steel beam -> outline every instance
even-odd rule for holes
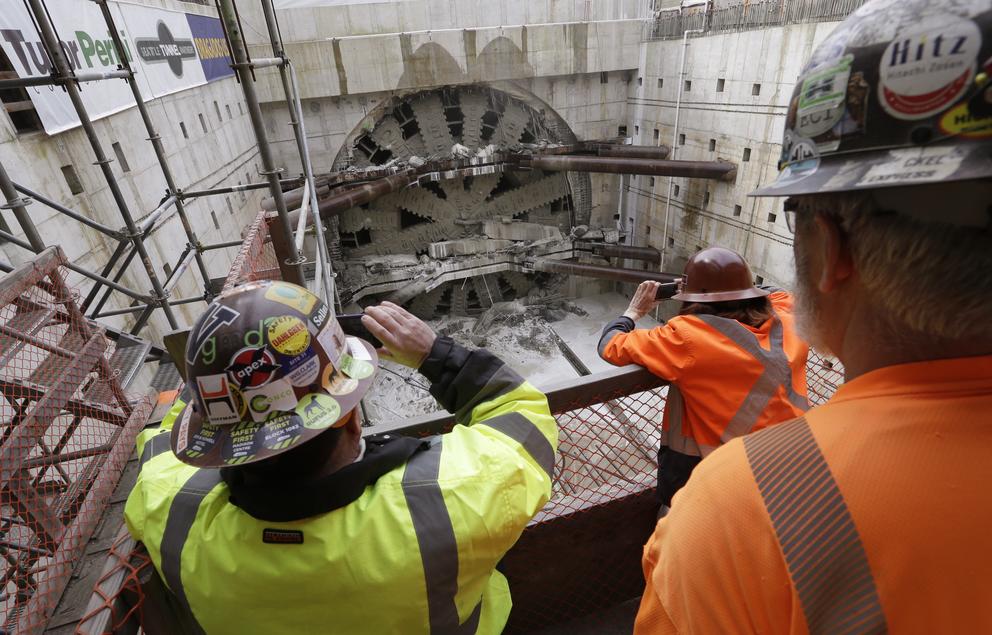
[[[221,194],[227,194],[266,188],[270,188],[270,183],[266,182],[264,183],[251,183],[240,185],[227,186],[202,190],[192,190],[180,192],[183,199],[202,197]],[[299,183],[299,178],[292,179],[283,179],[279,181],[280,185],[291,186]],[[266,201],[271,201],[271,198],[265,198],[262,203],[262,207],[268,211],[276,209],[273,205],[266,207]],[[299,201],[292,203],[287,198],[287,205],[298,205]]]
[[[218,9],[234,62],[233,66],[240,82],[256,139],[263,171],[269,182],[271,195],[274,200],[278,217],[277,222],[285,236],[293,236],[289,215],[267,137],[261,111],[255,89],[253,74],[248,65],[247,47],[244,41],[233,0],[217,0]],[[279,264],[284,280],[301,285],[306,285],[300,256],[293,245],[289,245],[289,259],[281,258]]]
[[[598,157],[575,155],[553,155],[523,158],[519,166],[553,172],[567,171],[683,177],[711,179],[726,181],[733,181],[736,177],[736,165],[723,161],[708,162],[698,161],[673,161],[638,158]]]
[[[122,191],[110,166],[110,161],[104,153],[102,144],[83,103],[78,86],[73,82],[64,82],[63,87],[71,101],[94,153],[96,161],[103,173],[111,194],[125,223],[129,236],[143,264],[155,294],[154,302],[159,303],[168,322],[173,329],[178,327],[175,315],[167,303],[165,294],[155,268],[149,256]],[[58,74],[64,76],[71,76],[71,71],[62,46],[49,19],[43,0],[27,0],[39,31],[47,49],[53,58],[52,62]]]

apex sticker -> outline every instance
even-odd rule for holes
[[[880,64],[879,98],[882,106],[893,117],[904,120],[919,120],[928,118],[945,110],[962,96],[968,88],[976,68],[976,57],[981,47],[982,39],[977,25],[968,19],[936,17],[914,32],[891,42],[883,53]]]
[[[280,368],[273,355],[266,348],[243,348],[232,356],[230,364],[226,370],[235,384],[240,390],[253,389],[264,385],[269,382]]]
[[[183,65],[185,59],[197,59],[196,47],[191,39],[176,39],[164,21],[158,21],[157,26],[157,37],[151,38],[135,38],[135,44],[138,55],[144,62],[152,64],[157,63],[166,63],[177,78],[183,76]]]

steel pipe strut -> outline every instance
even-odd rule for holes
[[[566,171],[649,175],[714,179],[730,181],[736,179],[736,165],[723,161],[708,162],[698,161],[676,161],[634,158],[564,155],[552,155],[550,156],[535,156],[522,162],[521,166],[553,172]]]
[[[583,245],[590,248],[594,254],[607,258],[614,258],[638,260],[655,263],[660,263],[661,255],[657,249],[650,247],[642,247],[622,245],[604,244],[598,244],[595,243]]]
[[[417,179],[416,171],[411,168],[405,171],[368,182],[342,192],[333,194],[319,201],[318,208],[322,216],[331,216],[339,214],[353,207],[364,204],[390,193],[397,191],[414,183]]]
[[[122,191],[110,166],[110,162],[103,150],[102,144],[83,103],[78,86],[73,82],[67,82],[62,85],[68,95],[93,151],[96,161],[103,173],[111,194],[126,225],[130,238],[141,260],[152,286],[155,295],[154,302],[159,305],[172,329],[178,328],[178,323],[172,310],[167,303],[165,293],[154,266],[149,256]],[[59,75],[67,76],[72,73],[64,50],[49,19],[43,0],[27,0],[42,39],[53,58],[51,61]]]
[[[598,156],[604,157],[635,158],[659,160],[667,159],[670,153],[670,148],[664,145],[654,146],[622,145],[618,144],[596,144],[595,149]]]
[[[645,281],[656,281],[662,283],[672,283],[680,279],[681,275],[668,273],[595,265],[583,264],[572,261],[564,261],[542,258],[538,258],[533,261],[534,271],[569,274],[628,283],[639,283]]]

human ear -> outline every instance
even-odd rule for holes
[[[849,279],[853,273],[853,261],[847,235],[840,226],[836,218],[826,214],[817,213],[815,217],[815,236],[813,240],[821,264],[817,286],[818,290],[823,293],[829,293],[835,290]]]

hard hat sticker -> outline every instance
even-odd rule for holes
[[[216,303],[212,303],[205,314],[194,326],[195,333],[190,333],[193,338],[187,345],[187,363],[194,363],[204,345],[221,326],[232,324],[241,314],[232,308]],[[192,358],[188,353],[192,351]]]
[[[225,441],[223,449],[223,457],[226,465],[235,465],[252,460],[260,449],[261,435],[257,434],[261,429],[261,424],[253,421],[246,421],[233,427]]]
[[[310,313],[309,318],[311,322],[316,328],[318,331],[323,328],[329,314],[328,306],[322,302],[318,302],[316,308]]]
[[[248,408],[253,420],[257,422],[265,421],[272,412],[280,412],[291,411],[295,408],[296,400],[294,389],[288,379],[283,378],[259,388],[245,393],[245,397],[248,403]]]
[[[948,178],[958,170],[968,154],[959,147],[938,146],[890,150],[888,159],[873,165],[857,183],[857,187],[871,187],[896,183],[901,184],[917,182],[929,182]]]
[[[265,348],[243,348],[233,355],[226,370],[235,386],[242,391],[257,388],[264,385],[270,381],[280,368],[272,353]]]
[[[339,363],[340,371],[355,379],[364,379],[370,376],[374,373],[374,367],[370,362],[363,360],[357,360],[345,352],[341,357]]]
[[[984,117],[977,117],[970,111],[970,104],[966,102],[954,107],[943,116],[940,122],[941,131],[947,135],[953,135],[976,139],[992,137],[992,115]]]
[[[842,57],[832,65],[810,74],[803,80],[797,112],[797,132],[806,137],[813,138],[830,131],[841,119],[845,111],[845,103],[853,58],[850,54]]]
[[[290,307],[299,312],[305,315],[309,314],[315,305],[319,300],[315,295],[300,287],[281,282],[273,282],[266,291],[264,296],[266,299],[274,301]]]
[[[884,109],[894,118],[911,121],[925,119],[944,111],[966,92],[975,73],[977,56],[982,44],[981,32],[974,22],[954,16],[938,15],[925,18],[919,26],[889,43],[880,60],[878,96]]]
[[[360,339],[355,337],[348,337],[347,340],[350,353],[354,359],[361,360],[371,361],[372,357],[367,348],[362,343]]]
[[[189,441],[189,424],[193,409],[191,404],[184,409],[177,434],[176,449],[177,453],[184,451],[188,445]]]
[[[342,373],[335,373],[329,379],[323,382],[324,389],[330,394],[338,396],[343,396],[352,393],[358,388],[359,384],[358,380],[347,377]]]
[[[337,320],[332,319],[328,321],[324,328],[317,335],[316,340],[325,352],[329,360],[334,361],[338,359],[345,346],[345,336]]]
[[[228,381],[228,374],[200,376],[196,378],[197,387],[204,410],[203,414],[207,420],[216,425],[230,425],[240,422],[246,413],[246,404],[240,391]]]
[[[264,447],[274,451],[288,448],[297,442],[303,434],[302,419],[294,413],[285,413],[273,417],[264,424],[262,443]]]
[[[268,325],[267,332],[270,346],[281,354],[292,356],[297,356],[304,352],[310,345],[310,334],[305,323],[298,318],[291,316],[279,316]]]
[[[190,458],[196,458],[210,452],[215,446],[219,437],[219,428],[208,423],[204,422],[200,430],[193,434],[188,448],[185,451],[185,455]]]
[[[302,354],[290,360],[286,365],[290,369],[287,376],[292,385],[300,387],[304,387],[309,386],[317,380],[320,368],[320,363],[318,358],[310,348]]]
[[[321,430],[331,427],[341,418],[341,408],[337,401],[329,396],[316,393],[311,393],[304,396],[299,402],[295,410],[302,420],[303,425],[309,429]]]

